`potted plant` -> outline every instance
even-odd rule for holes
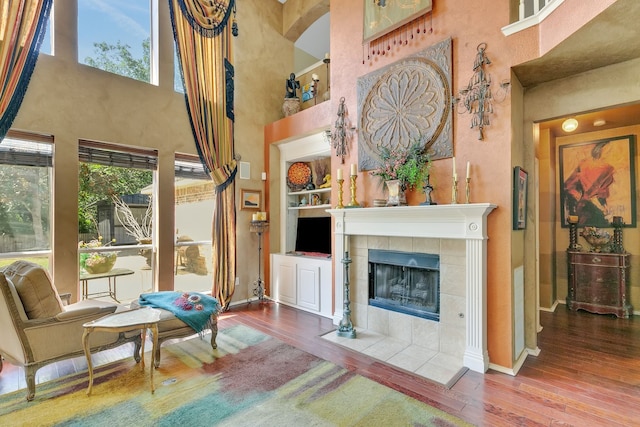
[[[90,274],[99,274],[109,272],[115,265],[117,258],[117,251],[109,251],[91,252],[87,251],[79,253],[80,265],[81,269]],[[114,239],[106,244],[102,244],[102,236],[99,237],[88,242],[80,241],[79,244],[79,248],[97,248],[109,246],[116,240]]]
[[[398,189],[398,202],[393,199],[388,201],[387,205],[407,204],[402,202],[404,191],[408,189],[413,190],[419,185],[422,186],[428,179],[431,162],[429,154],[424,151],[421,143],[418,141],[413,143],[407,148],[398,147],[391,149],[387,147],[380,147],[381,157],[381,165],[370,172],[371,175],[380,177],[386,184],[391,198],[395,197],[396,189],[396,185]]]

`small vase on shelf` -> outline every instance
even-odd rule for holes
[[[400,206],[400,190],[401,188],[400,181],[396,179],[397,180],[388,180],[384,182],[387,188],[388,193],[387,202],[386,206]]]

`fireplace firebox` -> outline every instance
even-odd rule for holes
[[[370,249],[368,253],[369,271],[369,305],[432,320],[440,321],[440,256],[435,254],[417,253]]]

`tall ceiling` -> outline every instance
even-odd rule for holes
[[[329,19],[331,13],[327,13],[316,21],[302,34],[300,36],[294,45],[297,48],[320,60],[320,59],[324,58],[325,53],[330,52]],[[279,0],[280,3],[284,4],[288,0]]]
[[[640,57],[640,38],[636,30],[637,22],[640,17],[640,0],[619,0],[543,57],[514,67],[514,71],[523,86],[531,87],[541,83],[565,77],[601,67]],[[580,133],[632,125],[640,123],[640,104],[634,104],[598,111],[579,112],[572,116],[578,120],[579,128],[573,133]],[[329,12],[308,28],[295,43],[296,47],[319,59],[323,58],[325,53],[330,52],[329,43]],[[565,118],[556,118],[540,124],[542,129],[550,128],[556,136],[567,135],[560,127]],[[605,124],[596,127],[593,123],[597,120],[604,120]],[[288,0],[279,0],[283,5]]]

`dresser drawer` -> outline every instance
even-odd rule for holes
[[[601,254],[597,253],[575,253],[571,255],[570,262],[577,264],[584,264],[594,266],[608,266],[615,267],[624,265],[626,257],[621,256],[617,255]]]

